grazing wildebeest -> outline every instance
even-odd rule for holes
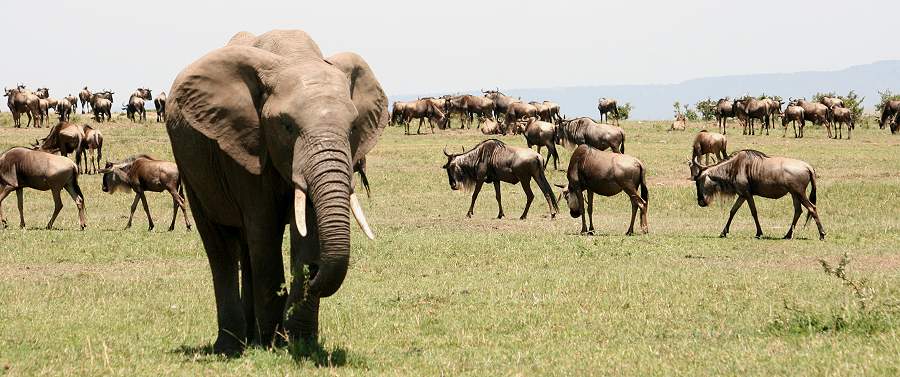
[[[4,88],[6,93],[3,95],[7,97],[7,104],[12,114],[15,128],[21,128],[21,119],[20,121],[21,114],[26,114],[28,121],[26,127],[31,124],[32,115],[28,106],[26,91],[24,91],[20,86],[13,89]]]
[[[727,119],[731,117],[735,117],[735,113],[733,103],[729,97],[725,97],[718,100],[715,110],[715,115],[717,123],[723,135],[726,134],[726,129]]]
[[[494,135],[502,133],[500,128],[497,122],[493,119],[487,117],[482,123],[479,128],[482,133],[486,135]]]
[[[74,153],[77,168],[81,162],[84,133],[81,127],[73,123],[63,121],[53,127],[47,137],[32,146],[49,153],[58,153],[64,157],[67,157],[69,153]]]
[[[827,135],[830,139],[832,136],[831,129],[829,123],[829,109],[821,103],[808,101],[804,99],[791,99],[790,103],[802,107],[804,111],[804,120],[811,122],[816,125],[824,125],[827,131]]]
[[[419,99],[412,104],[412,106],[406,109],[406,114],[404,117],[406,120],[406,134],[409,135],[410,121],[417,118],[419,122],[417,130],[417,134],[421,134],[421,127],[424,121],[427,119],[431,129],[431,132],[434,133],[434,123],[438,123],[439,128],[443,129],[449,127],[449,117],[445,116],[444,112],[433,102],[426,99]]]
[[[165,113],[167,97],[165,92],[160,92],[153,100],[156,111],[157,117],[157,122],[165,122],[166,113]]]
[[[887,124],[891,122],[891,133],[893,134],[897,132],[897,128],[896,123],[894,120],[900,111],[900,100],[888,100],[882,103],[882,111],[879,124],[879,129],[884,129]]]
[[[848,132],[848,141],[851,136],[851,132],[855,127],[852,111],[850,109],[836,105],[831,106],[831,118],[834,129],[834,139],[842,139],[842,127],[846,124]]]
[[[84,138],[82,142],[81,150],[84,163],[84,170],[81,170],[88,174],[92,174],[96,173],[100,170],[99,166],[102,159],[103,135],[99,129],[95,129],[89,125],[85,124],[80,126],[84,134]],[[88,154],[90,154],[90,161],[88,161]]]
[[[795,138],[802,138],[805,125],[804,109],[800,106],[792,103],[787,106],[782,115],[782,125],[784,129],[783,137],[786,135],[787,123],[791,121],[794,130]],[[799,131],[796,125],[798,121],[800,124]]]
[[[618,112],[617,101],[614,99],[600,98],[598,101],[598,110],[600,114],[600,118],[599,120],[602,124],[604,121],[604,116],[606,116],[606,123],[608,123],[608,113],[612,113],[614,115],[616,123],[618,123],[619,114]]]
[[[107,162],[105,168],[99,172],[103,173],[102,184],[102,191],[110,194],[120,191],[127,192],[134,191],[135,197],[131,207],[126,229],[131,227],[134,214],[139,200],[143,205],[149,224],[149,230],[153,230],[154,224],[144,192],[169,192],[173,199],[173,215],[169,230],[174,230],[179,207],[184,215],[186,229],[191,230],[191,224],[186,209],[182,183],[177,165],[171,162],[157,160],[147,155],[142,154],[129,157],[121,161],[114,163]]]
[[[513,97],[508,96],[504,94],[498,90],[490,90],[486,91],[482,90],[484,97],[491,99],[494,103],[494,118],[498,120],[501,115],[504,116],[506,115],[510,104],[514,103],[521,102],[521,101]]]
[[[91,99],[91,109],[94,115],[95,120],[99,123],[101,123],[105,120],[107,121],[111,120],[111,109],[113,98],[112,96],[115,92],[105,91],[101,92],[93,93]]]
[[[68,121],[72,112],[72,107],[71,103],[67,100],[60,100],[57,104],[55,109],[60,121]]]
[[[79,93],[78,96],[81,106],[81,114],[85,114],[86,108],[92,105],[92,94],[86,85]]]
[[[643,233],[648,233],[648,201],[649,197],[645,169],[639,160],[631,156],[598,150],[587,145],[580,145],[573,153],[567,170],[568,186],[556,185],[563,188],[562,197],[566,198],[570,211],[570,215],[574,218],[581,217],[582,223],[581,234],[593,234],[594,228],[592,219],[593,211],[593,194],[609,197],[614,196],[624,191],[628,195],[632,205],[631,223],[625,235],[632,235],[636,214],[639,208],[641,213],[640,224]],[[586,227],[583,200],[583,191],[587,191],[587,216],[590,226]]]
[[[548,154],[544,161],[544,170],[552,157],[554,165],[554,170],[558,169],[559,156],[556,149],[555,136],[555,131],[556,125],[548,122],[539,120],[536,118],[530,118],[523,133],[529,148],[536,145],[539,155],[541,147],[546,147],[548,150]]]
[[[71,160],[42,151],[29,149],[21,147],[13,147],[0,155],[0,222],[5,227],[7,223],[3,216],[2,209],[2,202],[12,191],[16,191],[18,208],[21,228],[25,228],[25,224],[23,212],[24,188],[30,188],[42,191],[51,190],[55,206],[54,211],[46,229],[51,229],[54,222],[63,207],[59,191],[66,190],[74,201],[78,210],[81,230],[85,229],[84,197],[78,184],[78,173],[77,168]]]
[[[556,127],[555,142],[568,148],[573,149],[579,145],[586,144],[601,150],[610,149],[616,153],[624,153],[625,149],[625,135],[623,130],[619,127],[607,124],[600,124],[587,117],[582,117],[570,120],[564,120]]]
[[[727,159],[727,140],[724,135],[717,133],[709,132],[706,130],[701,130],[695,137],[692,147],[692,158],[695,159],[702,156],[706,156],[706,162],[709,163],[709,155],[711,154],[720,161]]]
[[[142,121],[146,121],[145,100],[152,100],[152,94],[150,89],[142,88],[137,88],[131,95],[127,104],[128,112],[128,118],[133,121],[136,121],[135,116]]]
[[[512,184],[520,183],[526,195],[527,202],[520,219],[526,218],[534,196],[531,189],[530,182],[534,179],[547,200],[550,211],[551,217],[555,217],[559,210],[551,187],[544,174],[544,165],[542,157],[531,149],[508,146],[499,140],[489,139],[460,154],[450,154],[444,148],[444,153],[448,160],[443,167],[447,172],[450,186],[453,191],[474,188],[470,206],[466,215],[469,219],[473,215],[474,205],[483,183],[493,183],[499,210],[497,219],[504,217],[500,191],[500,182],[506,182]]]
[[[781,157],[770,157],[761,152],[753,150],[741,150],[726,160],[711,166],[701,165],[697,158],[693,159],[691,166],[692,177],[696,184],[698,205],[702,207],[708,206],[712,199],[718,196],[727,197],[737,197],[720,237],[726,237],[735,214],[745,201],[748,203],[756,228],[756,238],[763,236],[753,196],[775,199],[791,194],[795,211],[792,223],[784,239],[791,239],[795,226],[802,212],[801,205],[808,210],[807,223],[812,216],[818,227],[820,239],[824,239],[826,234],[818,216],[816,205],[816,181],[814,169],[804,161]],[[812,187],[808,199],[806,192],[807,185]]]

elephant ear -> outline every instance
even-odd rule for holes
[[[366,154],[374,148],[382,132],[389,121],[388,100],[374,74],[363,58],[355,53],[343,52],[334,55],[326,59],[329,63],[338,68],[347,75],[350,85],[350,91],[351,99],[358,112],[358,116],[352,125],[350,136],[350,143],[354,166],[364,158]]]
[[[15,164],[5,159],[0,159],[0,182],[4,182],[11,187],[18,188],[17,174]]]
[[[274,76],[273,70],[281,64],[281,58],[273,54],[256,48],[238,45],[224,47],[210,53],[196,61],[178,75],[171,91],[175,107],[190,127],[218,143],[219,148],[240,165],[253,174],[261,174],[262,153],[259,110],[262,106],[270,77]]]

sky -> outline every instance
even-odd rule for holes
[[[166,93],[178,72],[200,56],[225,44],[235,32],[245,30],[259,34],[277,28],[300,28],[311,34],[326,56],[341,51],[356,51],[368,61],[388,95],[453,92],[495,87],[503,89],[620,84],[663,84],[710,76],[816,70],[834,70],[875,61],[900,58],[893,21],[900,10],[900,2],[883,0],[831,1],[719,1],[715,0],[657,1],[642,0],[616,1],[360,1],[170,1],[44,1],[3,1],[1,19],[6,28],[3,58],[0,62],[0,84],[11,87],[22,81],[31,87],[49,86],[53,98],[76,92],[82,87],[109,88],[119,93],[118,103],[136,87],[146,86]]]

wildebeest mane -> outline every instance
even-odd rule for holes
[[[735,192],[735,188],[734,183],[740,173],[746,171],[750,165],[758,161],[769,157],[765,154],[757,150],[745,149],[733,153],[726,159],[711,166],[706,169],[707,175],[715,180],[722,189],[720,194],[733,195]]]
[[[467,191],[474,187],[477,181],[477,172],[480,165],[489,163],[492,157],[498,152],[507,150],[506,144],[498,139],[487,139],[470,149],[470,150],[454,156],[454,161],[460,168],[462,175],[459,179],[461,185]]]

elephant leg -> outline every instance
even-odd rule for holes
[[[244,313],[241,307],[241,299],[238,278],[238,265],[237,230],[216,225],[207,219],[201,208],[194,208],[193,214],[211,269],[216,305],[218,330],[217,337],[212,349],[216,353],[232,355],[241,353],[246,344],[247,338],[246,334],[247,326]],[[188,196],[195,198],[189,188]]]
[[[22,188],[18,188],[16,191],[17,199],[17,208],[19,213],[20,221],[20,228],[24,229],[25,227],[24,214],[23,210],[24,202],[24,192]]]
[[[145,195],[143,191],[138,191],[137,193],[141,201],[144,210],[147,216],[148,220],[149,226],[148,230],[152,231],[154,227],[154,225],[152,217],[150,213],[148,204]]]
[[[495,191],[495,195],[498,205],[499,210],[498,214],[497,219],[501,219],[504,217],[504,213],[501,199],[500,182],[495,180],[494,185]]]
[[[125,229],[129,229],[132,225],[133,218],[135,211],[136,213],[137,206],[140,200],[140,195],[136,192],[135,195],[132,205],[131,205],[129,218],[126,226]]]
[[[757,210],[752,196],[747,197],[747,202],[751,212],[752,217],[754,221],[756,228],[756,238],[761,238],[763,234],[758,218]]]
[[[521,184],[524,191],[526,195],[526,205],[524,210],[521,216],[520,215],[520,220],[525,220],[529,211],[531,205],[533,201],[534,197],[530,184],[532,179],[529,177],[521,180]]]
[[[0,190],[0,223],[4,228],[7,226],[7,222],[3,214],[2,207],[2,203],[6,198],[14,189],[12,186],[3,186]]]
[[[47,230],[52,229],[52,226],[59,213],[63,207],[62,203],[59,189],[51,189],[54,202],[54,211],[46,228]]]
[[[738,196],[730,212],[728,220],[720,236],[722,238],[726,237],[730,229],[730,226],[735,215],[739,209],[743,204],[746,200],[743,196]]]
[[[286,297],[279,293],[285,281],[281,248],[284,226],[275,223],[267,213],[257,216],[247,216],[244,224],[253,224],[246,229],[245,247],[249,250],[249,266],[252,273],[252,295],[253,311],[255,315],[254,331],[259,334],[255,340],[262,345],[272,345],[276,335],[282,323]],[[247,269],[242,265],[242,272]],[[250,300],[245,299],[245,303]]]
[[[320,297],[306,294],[306,283],[313,278],[318,269],[315,263],[319,258],[320,252],[320,246],[316,221],[316,216],[306,216],[307,237],[302,237],[297,230],[294,216],[291,217],[290,231],[290,241],[291,275],[290,288],[283,314],[284,321],[283,325],[290,341],[298,340],[313,344],[317,343],[319,307]],[[308,200],[306,204],[306,214],[315,214],[313,204]],[[304,271],[304,266],[308,266],[309,277]]]
[[[466,216],[467,218],[471,218],[473,214],[475,203],[478,195],[480,191],[483,184],[483,181],[478,181],[473,192],[471,199],[470,207],[469,208]]]

